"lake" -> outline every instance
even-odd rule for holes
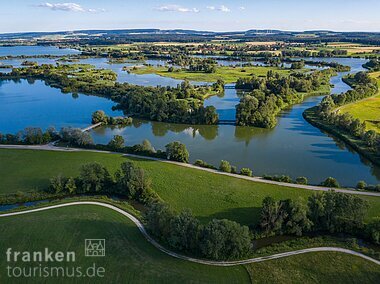
[[[208,126],[198,126],[153,122],[135,119],[133,125],[122,128],[101,127],[90,132],[96,143],[107,143],[116,134],[124,136],[127,145],[134,145],[147,138],[158,149],[163,149],[168,142],[177,141],[185,143],[190,153],[190,161],[201,159],[218,166],[222,158],[239,167],[251,167],[255,175],[272,174],[286,174],[293,177],[306,176],[311,183],[319,183],[328,176],[334,176],[343,185],[354,186],[360,179],[372,184],[380,182],[380,170],[341,143],[307,123],[301,115],[304,110],[319,103],[322,97],[309,97],[303,103],[281,113],[276,127],[270,130],[251,127],[237,127],[230,125]],[[90,123],[92,112],[102,108],[110,115],[119,115],[119,112],[112,112],[113,102],[106,99],[79,94],[77,98],[69,94],[62,94],[59,90],[48,87],[41,81],[29,82],[23,79],[18,82],[3,82],[0,86],[0,131],[14,133],[28,126],[36,126],[44,128],[51,126],[58,128],[65,126],[84,127]],[[147,86],[166,85],[174,86],[182,81],[155,75],[135,75],[122,71],[122,67],[135,65],[136,63],[109,64],[105,58],[91,58],[80,61],[104,68],[114,70],[118,75],[118,81]],[[236,90],[227,88],[223,97],[214,96],[205,101],[205,105],[214,105],[222,119],[234,119],[235,107],[239,100]],[[366,60],[350,58],[313,58],[317,61],[337,61],[342,64],[351,66],[351,73],[363,70],[361,66]],[[330,81],[335,85],[331,93],[346,92],[350,87],[340,80],[346,73],[340,73]],[[164,64],[160,61],[150,61],[150,64]]]

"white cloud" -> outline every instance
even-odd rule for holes
[[[47,3],[43,3],[36,6],[38,7],[47,8],[56,11],[76,12],[88,12],[92,13],[99,12],[103,12],[106,10],[102,9],[89,9],[85,8],[80,5],[76,3],[58,3],[52,4],[54,3],[45,2]]]
[[[155,8],[156,10],[164,12],[172,12],[189,13],[196,13],[200,12],[200,10],[196,8],[190,8],[184,7],[177,5],[166,5],[162,6]]]
[[[209,10],[216,11],[227,12],[231,12],[231,10],[227,7],[224,5],[222,5],[217,7],[213,6],[207,6],[206,8]]]
[[[240,10],[244,10],[247,9],[243,6],[240,6],[239,9]]]

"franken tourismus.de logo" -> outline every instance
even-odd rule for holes
[[[105,273],[105,268],[94,263],[84,266],[76,264],[77,260],[75,251],[54,251],[47,248],[40,251],[17,251],[12,248],[8,248],[5,252],[7,265],[6,268],[8,277],[13,278],[35,278],[60,277],[77,278],[84,277],[88,278],[99,277],[104,277]],[[85,257],[105,257],[105,239],[85,239]]]
[[[101,256],[101,257],[105,256],[105,239],[86,239],[85,242],[85,256],[90,257],[97,257]]]

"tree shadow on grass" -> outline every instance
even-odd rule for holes
[[[204,224],[214,219],[226,219],[237,222],[238,223],[242,225],[252,226],[257,224],[259,221],[260,214],[261,208],[259,207],[244,207],[240,208],[231,208],[224,210],[222,210],[213,214],[206,216],[197,216],[198,219]]]

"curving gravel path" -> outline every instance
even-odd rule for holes
[[[281,253],[262,257],[250,258],[250,259],[234,261],[213,261],[194,258],[182,255],[169,250],[158,243],[148,234],[143,224],[135,217],[129,213],[111,204],[94,201],[79,201],[77,202],[73,202],[49,206],[45,207],[10,213],[0,214],[0,218],[2,218],[29,214],[42,211],[71,206],[90,205],[94,205],[108,208],[121,214],[130,219],[138,228],[144,237],[154,246],[162,252],[173,257],[183,260],[207,265],[218,266],[233,266],[266,261],[285,257],[313,252],[339,252],[348,254],[363,258],[380,266],[380,261],[365,255],[361,253],[346,249],[335,247],[317,247]]]
[[[100,153],[113,154],[118,154],[126,156],[131,157],[156,161],[173,164],[184,167],[199,170],[205,171],[216,174],[223,175],[246,180],[250,181],[277,185],[287,187],[303,189],[317,191],[326,191],[333,190],[339,192],[350,194],[366,196],[373,196],[380,197],[380,193],[375,192],[359,191],[351,189],[342,189],[325,187],[321,186],[305,185],[273,181],[264,179],[260,177],[251,177],[235,174],[222,172],[217,170],[199,167],[194,165],[172,161],[151,157],[137,155],[131,154],[126,154],[114,152],[97,150],[93,150],[77,148],[62,147],[54,146],[54,142],[46,145],[0,145],[0,149],[13,149],[36,150],[45,150],[63,152],[72,152],[83,151]]]

